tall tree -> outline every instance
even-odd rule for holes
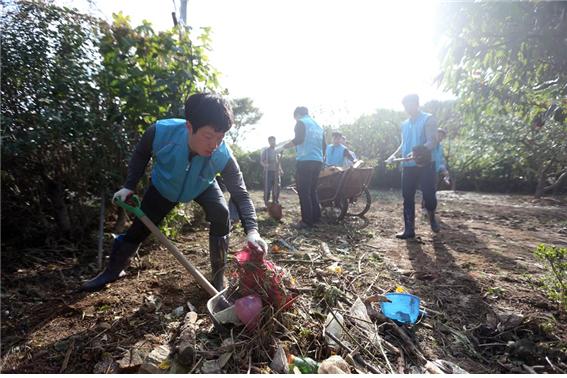
[[[468,125],[469,142],[477,154],[477,160],[492,159],[496,166],[507,167],[509,172],[517,171],[525,181],[537,181],[535,196],[541,196],[546,188],[552,188],[567,171],[567,131],[565,120],[567,107],[567,2],[556,1],[496,2],[483,1],[477,2],[442,3],[440,15],[442,31],[448,42],[444,51],[444,73],[439,77],[445,88],[452,91],[460,97],[460,108]]]
[[[235,123],[227,135],[228,138],[231,144],[237,145],[245,133],[249,133],[255,129],[255,124],[262,118],[263,114],[257,107],[255,107],[252,99],[247,97],[242,98],[237,98],[232,100],[231,103],[234,115],[234,119]]]
[[[93,224],[92,205],[104,189],[114,189],[123,183],[129,153],[142,131],[159,117],[181,116],[185,96],[203,89],[214,91],[218,89],[217,74],[208,61],[209,39],[207,30],[198,36],[190,35],[190,28],[182,26],[160,33],[154,32],[149,22],[133,28],[126,17],[117,14],[112,25],[74,10],[56,6],[46,1],[30,1],[18,0],[11,3],[2,10],[1,81],[2,168],[1,175],[3,212],[12,214],[9,222],[2,222],[2,233],[24,239],[37,236],[38,241],[50,234],[72,235],[75,241]]]

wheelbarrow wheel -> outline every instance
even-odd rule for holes
[[[364,189],[363,193],[359,197],[350,199],[348,201],[348,211],[347,215],[352,216],[356,216],[361,217],[366,214],[369,210],[371,205],[372,198],[370,193],[368,189]]]
[[[342,220],[346,216],[349,204],[346,199],[337,200],[332,202],[321,204],[322,208],[322,213],[324,217],[328,219],[332,223],[336,223]]]

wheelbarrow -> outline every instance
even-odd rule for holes
[[[219,330],[223,330],[225,326],[230,324],[235,325],[241,325],[243,324],[237,315],[234,304],[226,298],[227,288],[219,292],[203,275],[200,271],[196,269],[171,241],[167,239],[155,224],[145,215],[140,206],[141,202],[138,196],[133,195],[125,202],[118,198],[114,199],[117,205],[134,214],[168,250],[195,279],[200,286],[211,296],[207,303],[207,309],[215,327]]]

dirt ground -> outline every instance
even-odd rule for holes
[[[290,225],[299,219],[298,198],[293,192],[283,191],[281,200],[284,206],[284,223],[278,223],[259,211],[260,232],[270,243],[281,238],[297,248],[296,252],[284,254],[272,253],[273,261],[291,270],[301,287],[309,286],[315,279],[316,264],[295,263],[289,255],[306,256],[320,248],[321,241],[326,242],[333,254],[343,258],[345,274],[333,279],[354,296],[381,294],[402,286],[409,292],[420,297],[427,315],[422,322],[411,329],[409,334],[428,360],[443,359],[454,363],[471,373],[542,372],[565,373],[567,366],[567,316],[545,296],[537,280],[545,268],[533,258],[532,251],[540,243],[567,246],[567,202],[564,198],[535,200],[527,196],[439,192],[439,215],[442,222],[442,233],[434,235],[419,214],[416,222],[419,238],[414,241],[399,241],[393,235],[402,228],[400,192],[372,192],[373,203],[367,219],[351,218],[340,224],[323,224],[313,231],[295,231]],[[83,373],[102,372],[99,361],[110,358],[118,360],[129,348],[143,340],[149,347],[166,343],[168,332],[177,325],[170,312],[189,301],[205,319],[207,296],[167,251],[153,240],[143,243],[139,256],[132,263],[125,277],[97,293],[81,293],[76,291],[82,281],[96,273],[96,244],[89,248],[56,244],[33,250],[13,250],[6,246],[2,251],[1,304],[1,373]],[[201,227],[196,229],[186,229],[175,241],[184,254],[205,274],[209,273],[207,230]],[[244,235],[238,227],[232,236],[232,251],[243,245]],[[262,206],[261,193],[253,192],[255,205]],[[110,225],[105,249],[110,247]],[[213,328],[205,321],[202,326]]]

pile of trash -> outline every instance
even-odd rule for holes
[[[233,264],[227,297],[234,298],[234,310],[243,324],[227,328],[219,327],[207,315],[197,313],[194,308],[185,314],[184,307],[174,315],[180,320],[171,325],[167,343],[151,351],[142,359],[138,352],[130,350],[119,363],[119,371],[132,371],[132,362],[135,355],[139,373],[285,373],[299,374],[400,373],[418,373],[465,372],[457,366],[447,361],[428,361],[413,340],[412,331],[425,315],[420,306],[420,299],[400,288],[388,293],[366,296],[344,291],[336,277],[343,274],[342,266],[335,261],[335,267],[324,270],[315,269],[311,285],[299,288],[295,279],[288,271],[250,249],[245,248],[233,255]],[[277,248],[291,250],[292,246],[277,242]],[[322,248],[327,259],[330,255],[327,248]],[[333,279],[327,280],[323,275],[332,275]]]
[[[376,295],[362,299],[358,297],[351,301],[346,293],[339,293],[337,306],[333,308],[327,306],[327,313],[319,312],[331,292],[339,290],[323,283],[311,290],[309,296],[300,294],[303,290],[295,288],[295,294],[279,285],[290,277],[270,263],[265,263],[262,271],[253,270],[257,280],[238,280],[246,297],[253,297],[247,310],[258,314],[249,324],[221,332],[211,325],[208,318],[193,311],[188,312],[175,332],[170,335],[170,342],[151,351],[140,365],[139,373],[259,373],[321,374],[378,373],[437,373],[466,372],[448,361],[428,361],[413,341],[407,330],[417,325],[424,312],[419,311],[415,321],[412,307],[398,307],[396,312],[383,312],[384,304],[393,305],[394,301],[388,302],[388,298],[397,297],[404,293],[389,293],[385,295]],[[243,254],[236,269],[253,269],[247,259],[250,255]],[[262,282],[260,293],[254,289]],[[398,316],[402,321],[393,318]]]

